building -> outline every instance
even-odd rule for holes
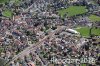
[[[67,32],[74,34],[81,34],[75,30],[71,29],[66,29]]]
[[[36,65],[32,62],[30,62],[29,61],[28,66],[34,66]]]

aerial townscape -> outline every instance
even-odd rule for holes
[[[100,66],[100,0],[0,0],[0,66]]]

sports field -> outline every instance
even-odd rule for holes
[[[81,28],[77,28],[76,31],[80,32],[81,35],[85,37],[89,37],[89,27],[79,27]],[[94,26],[91,33],[95,35],[99,35],[100,37],[100,28],[97,28],[97,30]]]
[[[93,21],[93,22],[100,21],[100,17],[95,15],[91,15],[90,14],[89,19]]]
[[[71,6],[65,9],[58,10],[58,14],[62,17],[64,17],[65,14],[69,17],[77,15],[86,13],[87,11],[86,7],[84,6]]]

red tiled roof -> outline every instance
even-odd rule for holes
[[[15,16],[14,19],[18,19],[22,17],[19,16]]]

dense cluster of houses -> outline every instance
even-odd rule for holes
[[[66,8],[71,5],[86,5],[90,11],[91,12],[98,9],[99,8],[98,5],[91,4],[91,0],[52,0],[22,0],[22,2],[18,5],[14,5],[16,4],[12,1],[11,1],[8,3],[1,5],[0,6],[1,7],[0,10],[0,58],[10,61],[11,59],[22,51],[26,48],[35,43],[38,42],[46,36],[51,32],[53,32],[56,28],[57,30],[57,26],[67,26],[68,28],[69,29],[56,33],[52,38],[48,38],[42,45],[41,47],[37,48],[36,48],[35,52],[37,53],[30,53],[28,57],[27,55],[23,58],[25,59],[20,59],[20,58],[13,62],[12,62],[10,66],[40,66],[43,64],[47,66],[51,65],[50,59],[54,56],[58,59],[60,63],[56,63],[59,65],[63,65],[62,61],[61,63],[59,59],[60,58],[64,57],[68,58],[72,57],[77,58],[84,56],[91,56],[95,58],[95,59],[99,59],[98,54],[100,49],[99,48],[97,45],[93,45],[91,44],[96,44],[95,42],[93,43],[92,41],[93,39],[89,42],[79,36],[79,32],[77,32],[71,28],[75,28],[78,25],[83,26],[87,26],[88,22],[91,22],[88,17],[84,16],[82,16],[78,18],[68,18],[62,19],[56,12],[57,9],[62,8]],[[11,9],[13,12],[13,17],[9,18],[2,15],[2,11],[5,9]],[[42,61],[40,61],[36,59],[37,55],[38,55],[41,60]],[[95,12],[92,14],[96,14],[99,16],[100,12]],[[86,44],[82,44],[83,40],[85,43]],[[96,24],[96,26],[100,26],[99,24]],[[97,0],[98,2],[99,4],[99,0]],[[82,46],[80,46],[80,42],[81,44]],[[67,4],[64,3],[66,2]],[[70,66],[70,64],[68,65]]]

